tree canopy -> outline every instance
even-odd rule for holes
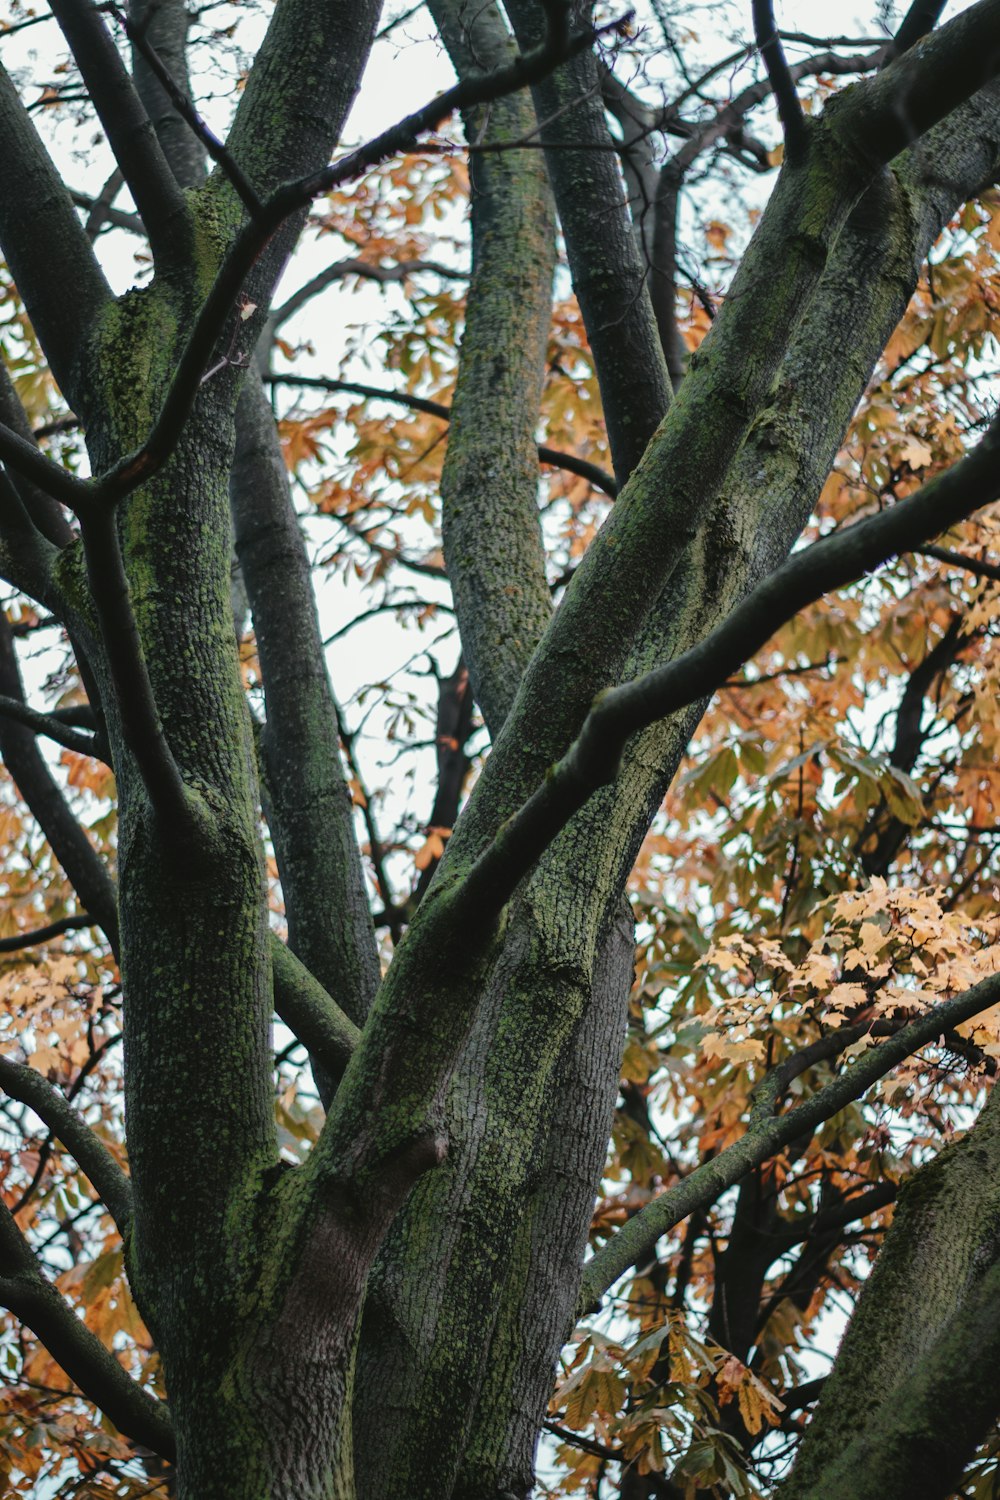
[[[384,8],[367,0],[9,2],[0,20],[0,1329],[0,1472],[10,1494],[198,1500],[521,1500],[529,1494],[626,1500],[953,1500],[1000,1495],[1000,1104],[990,1091],[999,1059],[1000,434],[995,381],[1000,289],[1000,0],[865,7],[830,35],[828,6],[649,1],[634,12],[572,0],[444,0]]]

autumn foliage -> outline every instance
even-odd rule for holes
[[[1000,830],[1000,507],[995,506],[801,613],[713,695],[628,880],[637,941],[620,1095],[590,1237],[597,1249],[638,1211],[744,1137],[755,1090],[772,1070],[804,1054],[781,1097],[788,1108],[808,1098],[903,1025],[1000,970],[997,846]],[[471,708],[441,544],[440,486],[466,308],[469,172],[456,127],[314,203],[305,235],[309,265],[341,265],[321,291],[347,331],[335,350],[313,326],[314,301],[278,296],[263,338],[269,391],[328,626],[329,665],[353,683],[340,709],[340,738],[384,969],[422,898],[490,744]],[[915,1172],[971,1126],[1000,1060],[1000,1006],[940,1035],[848,1106],[672,1229],[578,1326],[562,1354],[541,1448],[539,1495],[760,1497],[785,1477],[843,1325],[879,1251],[898,1195]],[[948,223],[866,390],[803,538],[802,546],[900,502],[959,460],[991,418],[1000,310],[1000,199],[989,190]],[[94,925],[65,922],[86,912],[7,770],[0,773],[0,1027],[4,1060],[32,1068],[73,1102],[112,1156],[125,1168],[120,971]],[[59,1293],[140,1385],[164,1397],[159,1355],[130,1294],[121,1236],[75,1159],[24,1101],[0,1093],[0,1192]],[[0,1476],[9,1494],[137,1499],[171,1494],[162,1459],[122,1437],[15,1315],[0,1314]],[[557,457],[541,460],[539,502],[549,584],[558,600],[615,500],[598,380],[581,313],[563,264],[557,273],[537,440]],[[718,314],[781,157],[776,121],[758,121],[766,153],[751,170],[723,145],[709,153],[692,203],[676,299],[677,326],[688,354],[697,350]],[[9,587],[3,601],[10,661],[19,661],[28,701],[68,729],[88,694],[61,624]],[[8,273],[0,283],[0,345],[15,388],[46,451],[82,473],[83,447]],[[49,775],[110,871],[117,858],[116,788],[104,759],[40,739]],[[282,1160],[305,1162],[324,1121],[304,1047],[278,1026],[273,1092]],[[261,719],[262,675],[251,618],[234,591],[241,674],[251,713]],[[963,1495],[996,1495],[1000,1441],[990,1436],[965,1475]],[[265,796],[261,824],[273,931],[288,935]],[[615,64],[647,68],[652,47],[644,19]],[[809,108],[818,111],[836,83],[822,71],[801,85]],[[66,129],[62,83],[37,101]],[[694,23],[683,45],[703,58]],[[738,66],[716,103],[737,93]]]

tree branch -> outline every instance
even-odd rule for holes
[[[236,551],[252,612],[267,715],[259,740],[261,770],[268,797],[267,811],[285,900],[290,948],[355,1022],[362,1023],[380,978],[380,969],[350,797],[339,752],[339,712],[327,670],[313,589],[310,562],[294,506],[272,411],[255,372],[251,372],[242,390],[236,414],[237,450],[230,473],[230,501]]]
[[[1000,582],[1000,565],[988,562],[947,548],[931,544],[914,549],[917,554],[930,557],[975,575]]]
[[[806,126],[803,112],[776,27],[772,0],[751,0],[756,45],[764,62],[775,98],[784,136],[786,153],[790,161],[803,157],[806,145]]]
[[[910,256],[939,204],[956,189],[930,184],[914,193],[902,215],[893,180],[865,204],[846,261],[825,259],[832,278],[819,290],[817,224],[825,251],[869,179],[864,169],[857,180],[838,157],[835,170],[847,172],[842,207],[829,181],[822,191],[825,219],[810,215],[808,233],[801,215],[807,183],[799,171],[783,173],[741,274],[745,295],[729,297],[648,454],[581,563],[447,849],[437,876],[393,961],[326,1126],[318,1168],[346,1166],[360,1182],[378,1181],[378,1154],[404,1138],[408,1122],[436,1120],[441,1090],[481,998],[486,955],[465,910],[449,903],[476,857],[528,796],[576,733],[596,690],[620,673],[633,649],[639,669],[664,653],[664,639],[689,639],[722,610],[699,599],[678,630],[643,635],[652,596],[662,595],[689,545],[706,547],[700,527],[712,534],[714,496],[724,490],[717,527],[724,539],[732,492],[724,478],[755,414],[764,414],[760,435],[746,441],[747,467],[737,489],[750,517],[750,558],[726,597],[737,597],[789,547],[829,467],[842,428],[867,377],[861,366],[874,359],[898,314],[899,286],[911,275]],[[811,327],[802,369],[815,373],[816,348],[838,347],[845,326],[832,294],[840,275],[868,314],[846,335],[849,399],[833,385],[833,427],[817,444],[795,441],[786,465],[787,420],[813,376],[800,381],[796,361],[772,424],[765,403],[804,300],[782,308],[762,336],[761,305],[751,288],[791,256],[802,275],[779,277],[778,290],[795,281],[818,304],[819,344]],[[616,900],[663,779],[696,718],[694,711],[675,720],[661,738],[644,739],[609,807],[594,802],[584,838],[579,824],[553,855],[571,893],[581,878]],[[943,160],[978,183],[994,166],[995,89],[962,117],[974,124],[953,161],[942,130]],[[396,1130],[372,1144],[362,1161],[349,1145],[370,1129],[373,1091],[390,1086],[397,1104]],[[772,461],[781,501],[781,527],[772,531],[771,498],[757,520],[761,474]],[[706,593],[717,599],[718,574],[700,572],[686,562],[683,589],[707,575]],[[802,420],[816,421],[805,396]],[[908,216],[911,201],[921,210],[916,223]],[[803,234],[811,249],[800,255]],[[863,276],[874,262],[871,285]]]
[[[535,113],[564,238],[573,285],[581,309],[600,390],[614,472],[620,485],[633,471],[668,406],[672,389],[649,296],[647,271],[635,239],[616,158],[620,145],[610,137],[601,94],[597,58],[588,52],[539,79],[534,88]],[[542,8],[533,0],[506,0],[505,8],[522,49],[537,40],[542,23]],[[590,8],[581,4],[579,12],[589,14]]]
[[[81,340],[97,314],[110,302],[112,294],[66,189],[7,72],[0,65],[0,136],[4,140],[0,161],[0,245],[31,322],[45,350],[57,383],[78,411],[87,408],[77,400],[78,391],[76,361]],[[46,246],[45,255],[38,255],[39,242]]]
[[[804,1102],[780,1116],[773,1115],[782,1089],[777,1070],[765,1077],[754,1092],[746,1135],[637,1212],[590,1260],[584,1268],[579,1305],[580,1315],[595,1310],[608,1287],[654,1248],[658,1239],[698,1208],[714,1202],[723,1191],[786,1146],[810,1132],[856,1100],[897,1065],[939,1037],[946,1030],[971,1019],[1000,1001],[1000,975],[993,975],[953,999],[942,1002],[860,1056],[835,1079]]]
[[[363,771],[358,760],[355,746],[357,731],[350,731],[338,706],[339,736],[350,773],[360,791],[362,819],[368,836],[368,851],[374,872],[377,891],[383,902],[383,910],[379,917],[373,919],[375,925],[388,925],[394,946],[401,940],[406,915],[394,902],[391,882],[386,871],[384,842],[380,834],[369,790],[365,784]]]
[[[334,1089],[360,1039],[360,1030],[344,1013],[320,983],[277,935],[272,933],[269,940],[273,975],[275,1008],[278,1015],[313,1057],[320,1061]]]
[[[39,532],[8,472],[0,468],[0,574],[15,587],[51,608],[54,601],[53,567],[58,552]]]
[[[776,1491],[782,1500],[878,1500],[888,1492],[934,1500],[953,1494],[963,1467],[995,1418],[1000,1403],[995,1382],[982,1380],[983,1367],[993,1367],[1000,1329],[994,1316],[1000,1274],[993,1195],[1000,1159],[1000,1096],[990,1093],[971,1130],[919,1168],[903,1189],[882,1249],[862,1289],[819,1404],[796,1455],[795,1467]]]
[[[773,81],[769,75],[744,88],[736,97],[720,106],[711,120],[688,127],[684,144],[663,164],[654,190],[643,205],[643,217],[653,219],[650,226],[643,225],[644,236],[650,243],[651,295],[675,390],[683,376],[687,355],[676,327],[677,227],[680,198],[688,172],[709,148],[721,140],[729,142],[734,155],[740,154],[733,143],[735,138],[745,141],[744,118],[773,93]],[[803,60],[786,69],[792,94],[797,80],[823,73],[857,74],[875,68],[886,49],[881,48],[862,58],[845,58],[829,50]],[[649,123],[648,129],[670,129],[675,104]]]
[[[13,936],[0,939],[0,954],[18,952],[26,948],[42,944],[69,931],[82,930],[98,925],[93,918],[84,913],[58,919],[38,929],[19,933]]]
[[[176,179],[184,189],[197,187],[204,182],[206,173],[205,151],[201,142],[175,108],[170,93],[161,82],[144,53],[132,44],[132,71],[136,86]],[[130,23],[137,29],[186,98],[192,97],[187,62],[187,40],[189,24],[200,15],[195,9],[190,12],[186,0],[128,0],[127,11]]]
[[[892,46],[893,55],[897,56],[909,49],[936,26],[947,4],[947,0],[914,0],[895,34]]]
[[[100,623],[109,670],[115,686],[123,736],[136,761],[164,839],[196,845],[198,840],[211,835],[213,822],[203,798],[186,783],[165,736],[153,692],[132,605],[113,510],[86,512],[82,520],[82,535],[92,595]]]
[[[46,491],[22,476],[11,474],[9,476],[33,525],[42,536],[55,547],[62,548],[74,540],[74,534],[60,506]],[[33,431],[5,361],[0,357],[0,421],[32,445],[37,446],[38,434]]]
[[[117,164],[98,194],[93,200],[85,222],[85,231],[89,239],[94,242],[109,219],[114,199],[125,184],[124,175]],[[145,233],[141,220],[136,219],[136,224],[140,233]]]
[[[954,615],[943,636],[909,675],[896,714],[896,731],[893,745],[889,753],[889,765],[908,774],[915,766],[927,732],[922,723],[924,704],[936,680],[943,675],[974,640],[976,635],[964,633],[964,616],[960,613]],[[883,802],[872,810],[857,840],[856,848],[861,850],[861,866],[868,877],[885,874],[907,839],[915,830],[905,821],[890,813]],[[873,848],[866,847],[874,840]]]
[[[538,510],[538,474],[535,444],[551,318],[556,242],[554,206],[543,159],[521,152],[508,160],[482,155],[470,160],[470,212],[472,267],[446,453],[440,483],[442,545],[471,686],[490,733],[496,735],[515,696],[527,662],[550,621],[552,610]],[[460,79],[487,57],[497,61],[513,53],[515,45],[496,3],[470,9],[464,0],[429,0],[429,8]],[[529,94],[520,91],[494,103],[489,110],[463,113],[465,138],[483,145],[518,139],[532,130],[536,119]]]
[[[172,1461],[175,1455],[174,1437],[167,1408],[138,1385],[44,1276],[35,1257],[6,1206],[0,1200],[0,1303],[29,1327],[86,1398],[94,1403],[126,1437]]]
[[[1000,62],[1000,0],[980,0],[927,37],[922,46],[902,53],[886,69],[833,99],[825,110],[838,135],[844,130],[848,146],[861,150],[879,164],[891,160],[995,76]]]
[[[102,860],[73,814],[60,787],[56,783],[39,750],[33,734],[23,727],[0,716],[0,754],[19,791],[75,890],[83,906],[101,926],[113,951],[118,952],[117,898],[113,883]],[[0,690],[9,698],[23,701],[23,692],[11,630],[5,616],[0,611]]]
[[[20,701],[0,694],[0,714],[21,724],[77,753],[97,758],[109,763],[106,749],[93,734],[78,731],[41,712],[36,711]]]
[[[311,300],[333,284],[351,276],[372,280],[384,285],[407,281],[410,276],[420,272],[428,272],[447,279],[468,281],[468,272],[447,266],[434,260],[419,259],[403,260],[387,267],[356,256],[332,263],[314,276],[268,315],[267,327],[272,335]]]
[[[209,128],[180,84],[173,76],[146,35],[145,27],[136,25],[113,3],[110,8],[136,51],[140,55],[167,96],[173,108],[194,134],[210,157],[221,169],[252,217],[260,212],[262,205],[259,196],[227,148]]]
[[[449,421],[451,417],[451,408],[442,403],[408,393],[343,379],[298,376],[269,373],[263,378],[272,385],[358,394],[372,400],[384,400]],[[540,463],[576,474],[612,498],[617,497],[618,489],[614,476],[591,462],[575,455],[539,443],[537,450]]]
[[[26,474],[84,518],[112,506],[163,468],[177,444],[218,341],[233,316],[246,277],[280,226],[313,200],[413,146],[422,134],[437,127],[454,112],[489,102],[547,75],[558,63],[591,45],[599,31],[570,32],[567,0],[555,0],[546,8],[551,27],[542,45],[492,72],[471,75],[328,167],[276,189],[263,204],[260,212],[238,233],[197,316],[159,412],[145,441],[98,477],[83,481],[49,460],[11,430],[0,426],[0,458],[19,472]]]
[[[0,1086],[8,1096],[28,1105],[74,1158],[108,1209],[123,1239],[132,1219],[132,1191],[130,1181],[111,1154],[81,1116],[58,1090],[31,1067],[0,1057]]]
[[[158,142],[156,134],[101,15],[90,0],[51,0],[51,9],[69,45],[114,154],[147,231],[155,262],[176,256],[177,249],[188,242],[191,228],[190,210]]]
[[[547,1417],[543,1423],[545,1429],[565,1444],[576,1448],[580,1451],[600,1458],[606,1461],[626,1464],[628,1460],[625,1450],[621,1447],[613,1448],[565,1427],[557,1421]]]
[[[1000,496],[1000,422],[997,418],[977,448],[906,501],[810,546],[772,573],[706,639],[664,667],[597,696],[575,742],[519,811],[512,815],[446,899],[461,927],[494,922],[519,882],[556,835],[596,789],[615,780],[623,747],[631,734],[699,700],[723,682],[769,640],[774,631],[823,594],[846,585],[896,555],[913,548]]]
[[[435,740],[437,779],[434,799],[428,822],[428,827],[451,829],[457,820],[461,795],[471,761],[467,748],[472,731],[474,702],[468,672],[461,656],[454,672],[449,678],[438,678],[438,699]],[[438,862],[433,858],[421,870],[410,904],[418,904],[428,888]]]
[[[596,692],[621,676],[669,583],[690,560],[692,546],[710,547],[704,528],[753,421],[765,410],[771,385],[804,311],[831,262],[832,243],[866,188],[901,224],[905,245],[912,228],[899,206],[894,177],[885,180],[884,192],[870,187],[878,174],[869,157],[850,151],[830,120],[814,137],[818,159],[804,168],[784,167],[722,309],[642,461],[581,562],[548,632],[545,647],[531,661],[517,705],[482,772],[460,828],[449,842],[436,883],[439,894],[449,870],[464,871],[503,824],[509,833],[513,817],[578,731]],[[766,335],[760,322],[761,304],[753,288],[768,283]],[[871,79],[846,92],[851,98],[871,87]],[[787,274],[773,281],[774,265],[782,264]],[[995,91],[991,91],[985,118],[991,119]],[[944,30],[918,50],[922,53],[944,35]],[[973,101],[968,112],[974,121],[981,112]],[[823,181],[821,208],[813,195]],[[784,414],[774,427],[784,431]]]
[[[874,1213],[894,1202],[899,1192],[898,1184],[888,1179],[863,1192],[850,1195],[837,1205],[810,1216],[807,1223],[799,1224],[794,1219],[787,1221],[775,1232],[774,1239],[776,1243],[775,1258],[797,1245],[830,1234]],[[776,1302],[785,1294],[780,1287],[769,1302]]]
[[[95,197],[78,190],[69,189],[69,195],[73,203],[88,211],[87,230],[92,233],[90,215],[96,215],[99,207],[101,223],[142,236],[147,232],[139,215],[118,209],[107,203],[101,203],[102,194]]]

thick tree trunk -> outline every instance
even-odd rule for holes
[[[1000,1350],[1000,1318],[996,1307],[1000,1283],[1000,1094],[993,1091],[971,1133],[919,1170],[902,1190],[891,1229],[863,1291],[790,1476],[777,1492],[781,1500],[876,1500],[913,1496],[923,1500],[946,1500],[996,1414],[996,1359]]]

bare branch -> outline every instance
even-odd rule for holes
[[[661,112],[649,114],[641,130],[626,131],[633,157],[636,137],[659,129],[687,136],[685,141],[660,169],[655,186],[644,185],[640,213],[652,279],[650,293],[675,390],[683,377],[687,356],[676,322],[676,289],[678,277],[677,223],[680,197],[687,174],[702,155],[718,142],[724,142],[727,151],[743,162],[751,148],[758,166],[771,167],[766,155],[746,133],[744,118],[773,93],[773,81],[768,75],[747,86],[731,100],[719,106],[713,118],[701,124],[689,125],[676,112],[686,93]],[[846,57],[828,50],[799,61],[787,70],[791,85],[804,78],[825,74],[856,74],[874,70],[887,53],[883,45],[864,58]],[[621,84],[607,82],[607,92],[622,90]],[[701,299],[712,317],[711,307],[702,295]],[[698,84],[713,75],[711,69]],[[742,52],[727,61],[738,60]]]
[[[39,532],[8,472],[0,468],[0,575],[31,597],[51,607],[53,602],[53,565],[58,555],[57,551]]]
[[[0,132],[4,145],[0,157],[0,246],[58,383],[71,402],[76,402],[76,359],[81,338],[99,311],[110,301],[112,294],[66,189],[7,72],[0,65]],[[38,243],[46,245],[46,255],[38,255]]]
[[[90,0],[51,0],[51,9],[71,49],[87,89],[147,231],[155,260],[175,255],[178,248],[188,243],[191,225],[190,210],[158,142],[156,134],[101,15]]]
[[[600,75],[596,57],[587,51],[538,81],[534,89],[535,111],[564,239],[573,285],[581,310],[598,380],[614,473],[620,485],[633,471],[668,406],[672,390],[649,297],[646,268],[636,243],[616,157],[622,146],[611,138],[600,92]],[[506,0],[505,9],[522,48],[534,42],[542,26],[542,8],[532,0]]]
[[[862,1192],[852,1194],[833,1207],[821,1211],[814,1215],[804,1216],[801,1224],[793,1218],[773,1232],[777,1245],[777,1254],[783,1254],[796,1245],[821,1236],[826,1236],[874,1213],[894,1202],[899,1192],[899,1185],[889,1178]],[[783,1293],[780,1287],[773,1300],[777,1301]]]
[[[86,1398],[94,1403],[126,1437],[172,1461],[176,1453],[168,1409],[137,1384],[43,1275],[35,1257],[6,1206],[0,1200],[0,1303],[29,1327]]]
[[[232,317],[245,279],[271,238],[287,220],[314,200],[393,156],[409,150],[423,134],[437,127],[454,112],[471,108],[533,83],[566,59],[589,47],[600,31],[570,32],[566,0],[556,0],[546,8],[551,28],[540,47],[491,72],[471,75],[333,164],[273,191],[256,216],[238,233],[201,308],[158,415],[145,441],[99,477],[83,481],[49,460],[9,429],[0,427],[0,459],[38,482],[82,517],[114,504],[162,469],[177,444],[220,335]]]
[[[115,208],[106,203],[101,206],[100,215],[102,223],[142,236],[146,233],[145,227],[138,215]],[[87,210],[89,215],[95,214],[102,194],[96,198],[80,191],[70,189],[69,195],[73,203]],[[97,232],[91,230],[91,221],[88,215],[87,232]]]
[[[175,108],[171,95],[160,82],[147,57],[133,44],[131,69],[136,86],[175,177],[183,188],[197,188],[205,181],[206,162],[203,144]],[[175,84],[188,99],[192,97],[187,51],[188,27],[204,13],[189,6],[186,0],[127,0],[127,13],[131,24],[139,30]]]
[[[1000,565],[943,547],[932,544],[913,549],[917,554],[930,557],[964,571],[996,581],[1000,581]]]
[[[86,913],[64,917],[54,921],[41,928],[19,933],[14,936],[0,939],[0,954],[22,951],[26,948],[42,944],[69,931],[82,930],[99,925]]]
[[[0,751],[6,768],[75,890],[83,906],[101,926],[113,951],[118,952],[117,900],[114,885],[102,860],[74,815],[40,752],[32,731],[0,716]],[[5,616],[0,611],[0,689],[6,697],[23,701],[23,690],[11,630]]]
[[[360,1031],[307,968],[273,932],[269,940],[274,984],[275,1009],[279,1016],[314,1058],[318,1059],[335,1087],[360,1039]]]
[[[897,31],[892,44],[893,55],[898,55],[910,49],[918,41],[936,26],[947,4],[947,0],[914,0]]]
[[[237,448],[230,474],[229,489],[235,548],[252,612],[267,715],[259,739],[259,756],[269,822],[284,896],[290,947],[354,1022],[362,1022],[379,982],[380,969],[350,797],[339,750],[339,714],[325,660],[308,555],[292,499],[288,475],[271,407],[254,371],[243,386],[236,412]]]
[[[74,534],[61,508],[47,491],[23,476],[11,473],[8,477],[14,485],[26,511],[37,531],[56,547],[62,548],[74,539]],[[0,357],[0,421],[33,446],[37,445],[38,434],[34,433],[5,361]]]
[[[0,694],[0,714],[19,723],[75,752],[107,761],[107,749],[91,734],[76,730],[45,714],[32,709],[20,701]]]
[[[110,216],[114,198],[125,184],[124,174],[117,165],[98,194],[93,200],[84,227],[88,238],[93,242],[97,238]],[[142,222],[136,217],[135,222],[140,233],[144,233]]]
[[[454,280],[468,280],[468,272],[433,260],[418,259],[404,260],[390,266],[383,266],[355,256],[332,263],[313,277],[268,315],[267,325],[272,334],[293,316],[314,297],[331,285],[352,276],[376,281],[381,284],[404,282],[412,275],[423,272]]]
[[[120,1233],[124,1237],[132,1218],[132,1191],[130,1181],[109,1151],[65,1097],[39,1073],[29,1066],[0,1057],[0,1086],[8,1096],[28,1105],[75,1159],[108,1209]]]
[[[174,78],[145,34],[145,27],[134,25],[116,5],[110,4],[110,10],[120,24],[136,52],[140,54],[167,95],[173,107],[204,147],[210,158],[217,163],[252,216],[260,212],[262,205],[259,196],[227,148],[209,128],[180,84]]]
[[[786,153],[791,161],[804,154],[806,142],[805,119],[776,27],[772,0],[753,0],[752,11],[756,43],[764,62],[775,98],[784,136]]]

